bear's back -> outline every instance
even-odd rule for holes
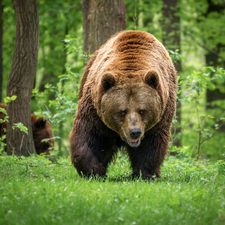
[[[159,76],[160,82],[159,92],[163,102],[163,108],[165,108],[169,94],[169,86],[176,86],[176,72],[172,61],[168,53],[162,44],[151,34],[141,31],[122,31],[111,38],[98,50],[94,56],[94,60],[88,65],[89,69],[88,73],[89,73],[84,86],[84,93],[87,92],[88,88],[91,88],[91,93],[96,109],[99,102],[94,100],[98,99],[102,76],[107,73],[110,73],[114,75],[116,80],[115,85],[120,86],[132,83],[143,83],[143,75],[149,70],[156,70]]]

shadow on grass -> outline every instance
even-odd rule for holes
[[[85,176],[81,176],[80,179],[83,179],[87,181],[93,181],[106,182],[115,183],[130,182],[134,183],[138,182],[139,183],[144,182],[142,183],[155,182],[159,182],[164,180],[164,178],[153,178],[149,180],[145,180],[140,177],[133,178],[132,175],[133,174],[119,174],[121,175],[116,175],[110,176],[112,175],[107,175],[103,177],[99,177],[99,176],[92,175],[88,177]]]

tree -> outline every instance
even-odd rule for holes
[[[14,51],[11,69],[7,87],[7,96],[17,95],[17,100],[9,102],[7,110],[9,118],[9,120],[7,127],[7,153],[10,154],[14,151],[16,155],[21,155],[28,156],[33,153],[35,153],[35,149],[33,140],[31,122],[30,116],[31,112],[30,108],[31,96],[33,86],[35,78],[37,63],[39,40],[39,24],[38,17],[37,0],[13,0],[13,6],[15,11],[16,23],[16,34]],[[19,128],[13,129],[12,127],[19,122],[23,123],[28,129],[28,135],[18,129]]]
[[[162,13],[163,11],[162,26],[163,31],[162,40],[163,44],[170,50],[174,51],[174,53],[176,49],[181,49],[180,40],[180,18],[177,14],[178,8],[178,0],[163,0],[163,4]],[[181,104],[178,100],[177,103],[177,109],[176,114],[178,126],[175,131],[176,134],[176,138],[174,143],[173,144],[177,146],[181,146],[181,136],[180,138],[181,130]],[[178,73],[181,72],[181,61],[178,61],[174,63],[176,69]]]
[[[225,46],[224,40],[220,39],[215,41],[214,46],[214,51],[207,51],[205,55],[206,61],[206,66],[222,67],[224,68],[225,64],[225,60],[221,60],[221,54]],[[217,109],[220,115],[221,113],[221,108],[219,105],[213,106],[212,103],[218,100],[224,100],[225,98],[225,93],[221,91],[221,86],[220,88],[218,87],[223,85],[216,84],[217,88],[214,90],[207,89],[206,94],[207,105],[206,106],[207,109]],[[207,11],[205,15],[206,21],[208,21],[208,19],[213,19],[212,16],[216,14],[217,18],[221,16],[224,17],[225,4],[223,3],[214,2],[211,0],[207,0],[208,6]],[[225,132],[225,126],[222,126],[220,130],[221,131]],[[210,43],[210,39],[214,39],[212,34],[209,40]],[[208,44],[207,42],[206,45]]]
[[[81,0],[82,7],[83,19],[83,27],[84,47],[84,51],[88,54],[92,54],[114,34],[126,28],[126,17],[125,0],[107,0],[103,1],[99,0]]]

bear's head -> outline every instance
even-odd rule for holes
[[[50,122],[44,117],[43,116],[38,118],[37,117],[36,115],[32,114],[31,113],[32,130],[33,134],[33,138],[35,147],[37,154],[46,153],[46,155],[50,155],[50,150],[54,145],[54,141],[53,137],[54,137],[53,131],[52,131]],[[43,139],[48,139],[46,140]]]
[[[120,135],[121,139],[128,143],[132,147],[138,147],[144,137],[145,132],[155,126],[161,118],[162,110],[162,100],[159,93],[160,85],[160,78],[157,71],[153,69],[146,71],[141,71],[141,74],[124,76],[118,75],[112,72],[106,72],[102,77],[100,83],[99,98],[100,96],[100,114],[101,118],[106,125]]]

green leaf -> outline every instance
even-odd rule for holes
[[[14,95],[13,95],[11,98],[12,102],[13,101],[18,97]]]
[[[16,128],[21,129],[19,130],[27,134],[28,136],[28,128],[25,126],[20,122],[19,123],[15,123],[13,127],[12,128],[14,129]]]
[[[7,111],[3,108],[0,108],[0,112],[1,112],[6,115],[7,115]]]
[[[5,120],[1,119],[0,120],[0,124],[5,122]]]
[[[17,97],[18,96],[14,95],[11,97],[8,96],[4,98],[4,103],[6,103],[6,104],[12,101],[14,101]]]

